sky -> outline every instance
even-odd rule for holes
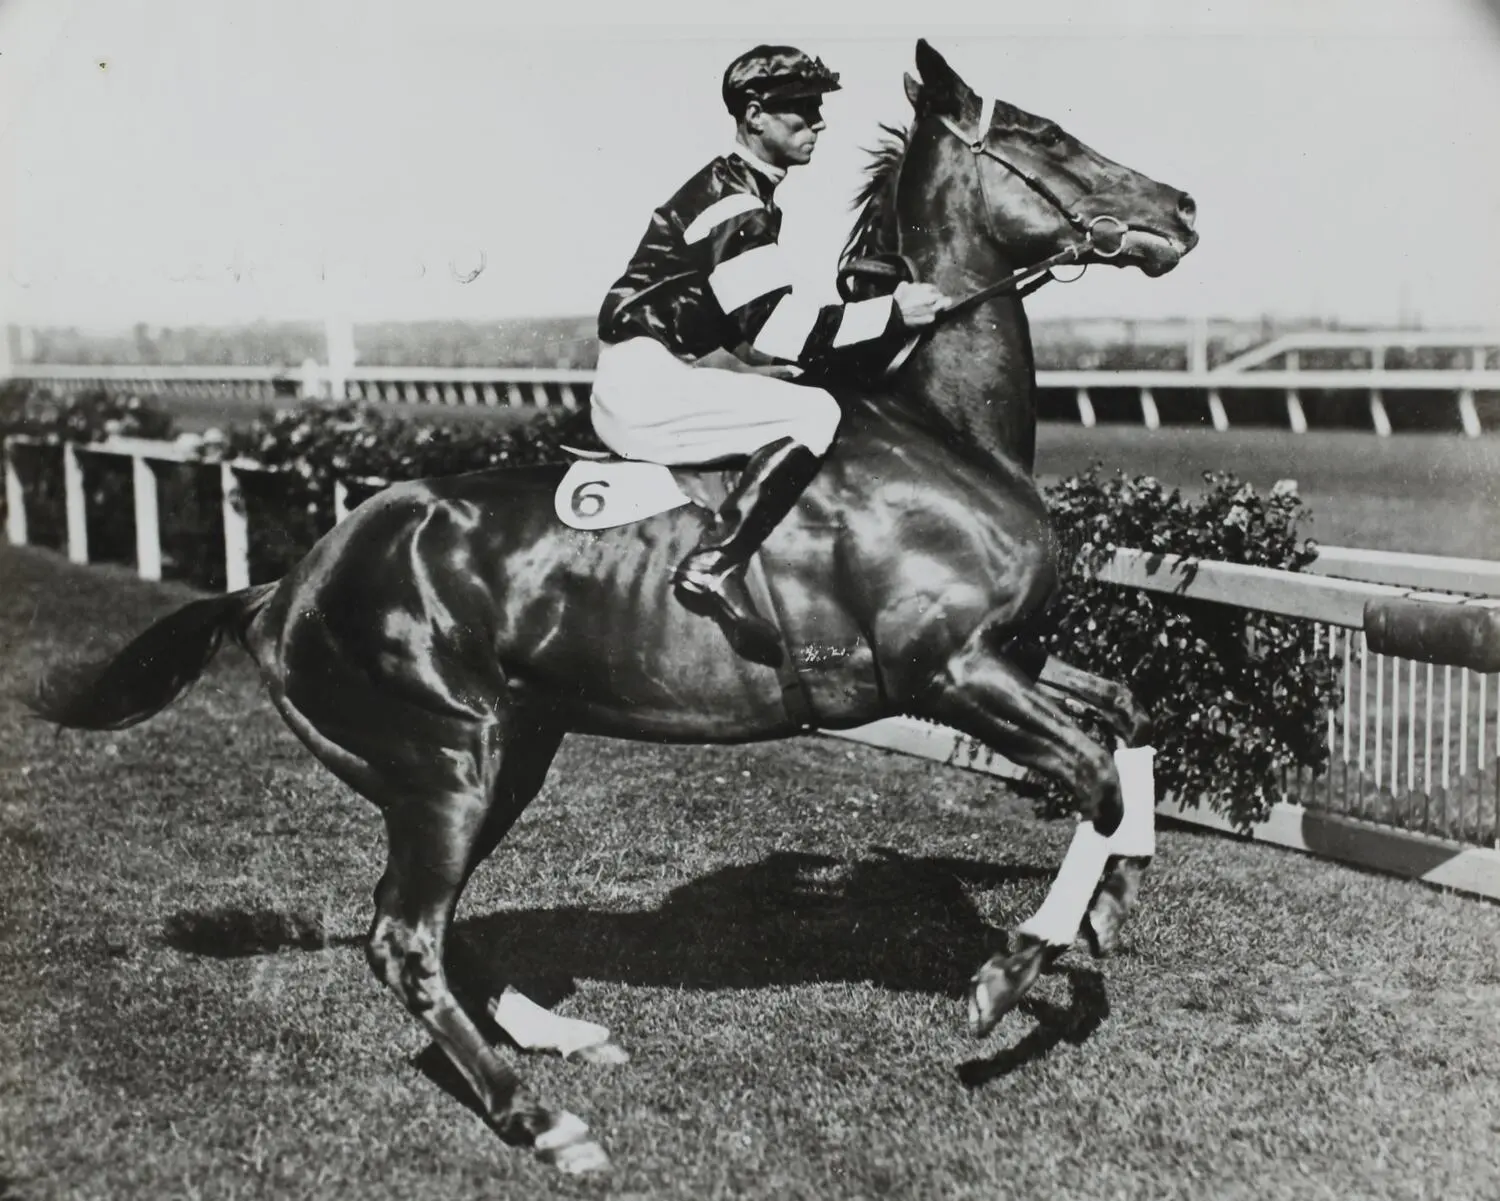
[[[705,5],[643,0],[610,8],[548,0],[545,23],[522,24],[488,0],[0,0],[0,322],[96,326],[346,316],[356,320],[591,314],[628,260],[655,206],[734,137],[718,88],[727,61],[756,42],[790,42],[818,55],[842,75],[813,164],[791,173],[778,195],[801,286],[827,298],[865,154],[881,122],[905,124],[911,114],[901,84],[922,35],[978,90],[1054,119],[1101,153],[1195,195],[1201,245],[1165,278],[1094,267],[1074,286],[1046,288],[1027,304],[1033,317],[1327,317],[1344,321],[1500,327],[1500,22],[1481,0],[1059,0],[985,4],[986,24],[960,19],[977,6],[923,2],[926,25],[875,4],[756,3],[753,22],[705,24]],[[629,8],[630,25],[601,25],[595,14]]]

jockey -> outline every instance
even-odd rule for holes
[[[947,300],[931,285],[903,283],[892,296],[822,306],[793,292],[789,265],[777,243],[782,216],[772,196],[789,168],[809,162],[822,128],[821,96],[840,87],[837,74],[796,48],[762,45],[734,59],[723,76],[722,97],[737,126],[737,140],[656,209],[632,261],[604,299],[599,318],[600,347],[591,404],[592,423],[601,441],[622,457],[674,465],[703,464],[748,455],[748,463],[704,537],[678,567],[672,580],[681,603],[716,620],[739,655],[775,667],[783,657],[775,627],[755,613],[742,578],[749,558],[783,518],[816,474],[840,424],[840,407],[827,391],[761,372],[692,366],[713,351],[729,351],[745,361],[804,368],[824,365],[841,352],[869,352],[884,341],[893,355],[912,330],[930,324]]]

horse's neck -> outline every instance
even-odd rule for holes
[[[909,384],[903,391],[932,412],[967,448],[1009,470],[1018,469],[1029,476],[1034,468],[1036,412],[1034,363],[1029,328],[1021,302],[1011,294],[980,303],[946,321],[916,353],[904,375]],[[1010,272],[1010,266],[996,255],[977,272],[972,264],[956,263],[944,248],[934,246],[923,265],[923,277],[956,299]]]

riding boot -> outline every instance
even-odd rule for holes
[[[793,439],[787,437],[762,448],[753,454],[706,535],[678,567],[673,580],[679,600],[691,611],[714,618],[738,655],[767,666],[778,667],[783,657],[780,637],[774,625],[756,613],[743,578],[749,559],[790,510],[821,467],[822,459]]]

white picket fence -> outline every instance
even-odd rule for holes
[[[1178,594],[1315,623],[1319,644],[1341,668],[1340,696],[1325,718],[1331,769],[1320,777],[1286,781],[1285,797],[1265,837],[1337,857],[1348,857],[1349,829],[1441,837],[1382,851],[1382,866],[1500,897],[1500,859],[1490,847],[1500,845],[1500,678],[1460,666],[1425,663],[1370,652],[1364,633],[1365,606],[1373,601],[1417,595],[1490,610],[1500,606],[1500,595],[1500,563],[1326,547],[1306,574],[1202,561],[1189,567],[1177,560],[1121,548],[1099,577],[1126,587]],[[202,463],[198,444],[190,438],[174,443],[117,437],[87,446],[12,438],[3,443],[7,536],[12,545],[28,544],[27,498],[15,457],[22,447],[52,448],[61,456],[64,479],[67,557],[80,565],[90,561],[84,474],[89,455],[129,458],[133,488],[137,571],[143,579],[162,579],[161,521],[156,465]],[[909,719],[893,718],[838,735],[1002,776],[1017,777],[1022,770],[962,734]],[[266,468],[238,458],[206,465],[220,475],[227,589],[250,585],[249,519],[240,477]],[[381,481],[339,481],[333,500],[336,521],[348,515],[350,483],[379,488]],[[1218,819],[1168,803],[1164,812],[1213,825]],[[1313,837],[1316,821],[1336,820],[1347,823]],[[1434,846],[1452,850],[1432,865]]]

